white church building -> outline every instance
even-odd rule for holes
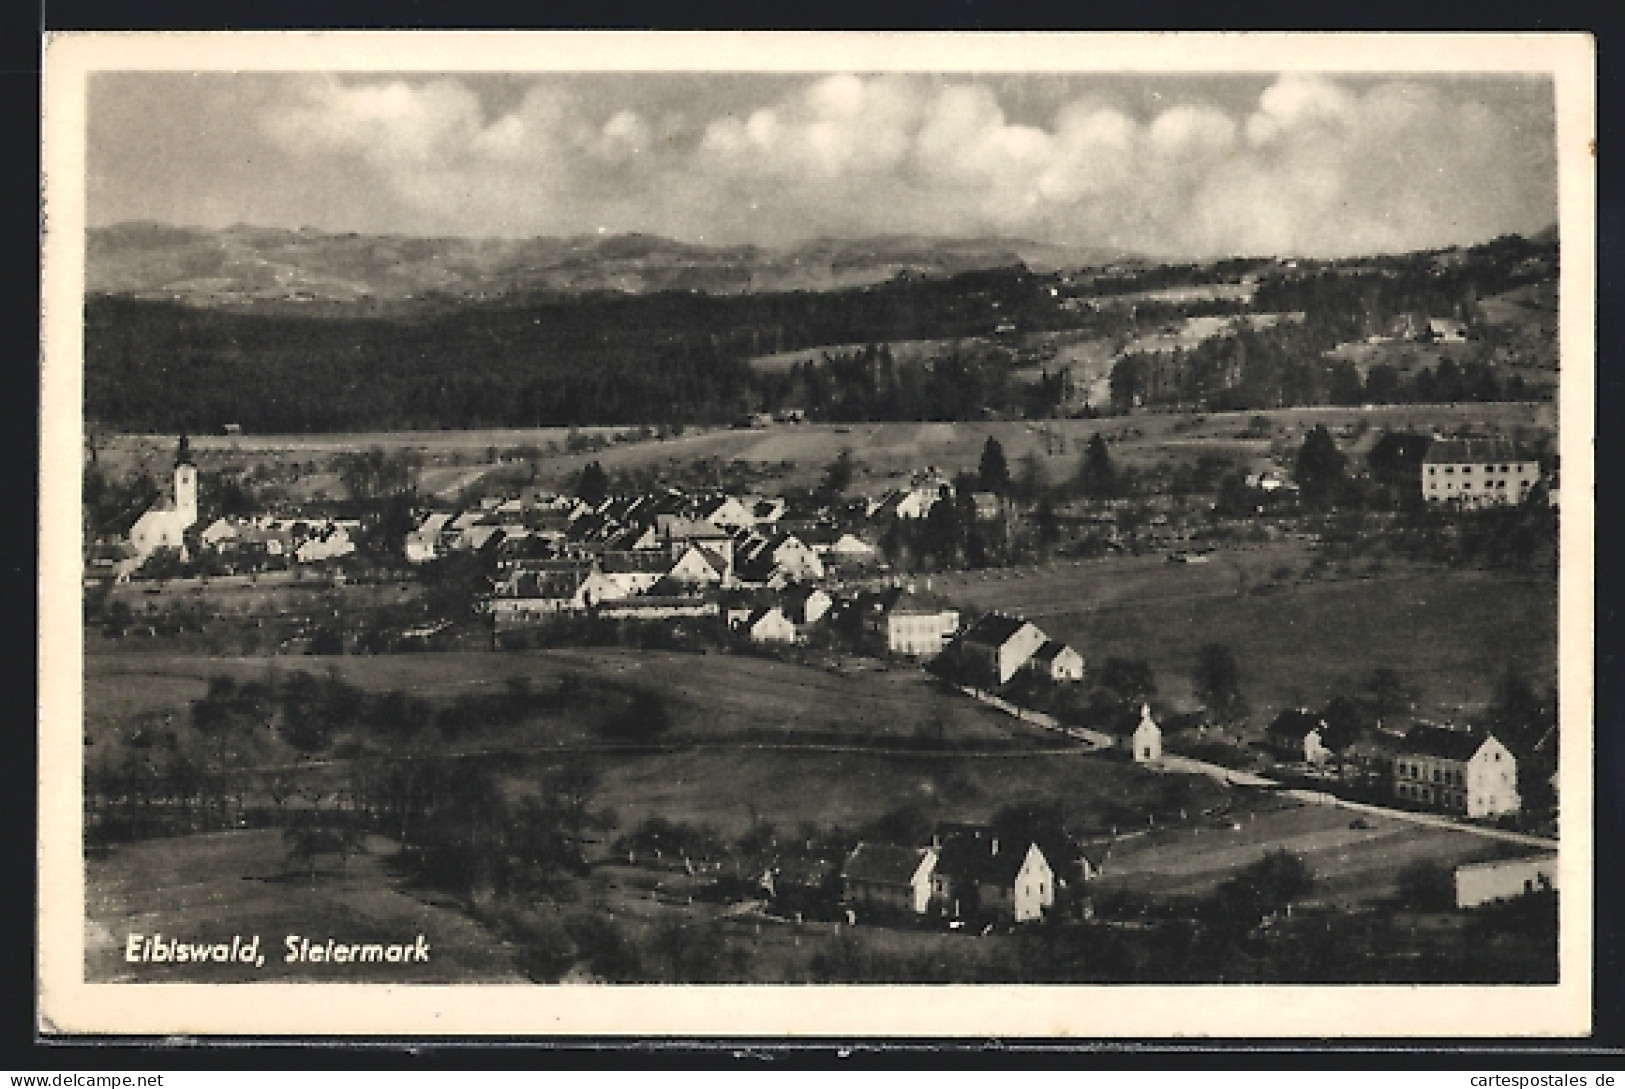
[[[187,437],[181,436],[174,469],[173,498],[156,503],[139,517],[130,529],[129,540],[138,564],[159,548],[172,548],[185,552],[184,532],[198,521],[198,485],[197,468],[192,458]]]

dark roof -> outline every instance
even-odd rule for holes
[[[956,880],[970,880],[985,884],[1012,885],[1025,859],[1031,844],[998,843],[1000,849],[996,854],[991,850],[996,840],[988,839],[955,838],[944,844],[936,870]]]
[[[798,885],[806,887],[821,885],[836,869],[834,862],[821,859],[784,858],[777,861],[771,866],[777,885]]]
[[[907,847],[877,843],[860,843],[848,857],[843,870],[843,877],[849,880],[858,880],[883,884],[909,885],[927,852],[924,848]]]
[[[1288,709],[1280,713],[1267,729],[1269,735],[1280,738],[1288,738],[1301,742],[1312,730],[1325,729],[1327,725],[1322,717],[1305,709]]]
[[[1045,642],[1033,655],[1033,660],[1044,663],[1051,662],[1069,647],[1064,643],[1051,639]]]
[[[980,618],[965,631],[960,637],[962,641],[996,647],[1001,646],[1007,642],[1028,623],[1023,619],[1000,613],[989,613]]]
[[[1501,439],[1467,439],[1463,440],[1435,440],[1429,446],[1423,458],[1425,463],[1498,463],[1535,461],[1535,457],[1512,442]]]
[[[600,562],[601,570],[606,574],[638,573],[647,574],[663,574],[671,568],[673,562],[665,553],[642,551],[606,551],[602,556]]]
[[[1487,740],[1486,736],[1468,732],[1437,727],[1417,726],[1406,735],[1399,747],[1400,753],[1406,755],[1422,755],[1462,761],[1469,760]]]

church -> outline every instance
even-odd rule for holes
[[[183,435],[180,439],[174,470],[173,500],[157,502],[136,520],[129,531],[129,541],[138,563],[160,548],[172,548],[185,553],[184,532],[198,521],[198,494],[197,469],[191,455],[188,438]]]

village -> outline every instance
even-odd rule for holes
[[[1318,810],[1317,833],[1357,841],[1397,826],[1468,829],[1494,852],[1409,876],[1460,910],[1553,887],[1556,879],[1556,725],[1503,738],[1484,722],[1434,720],[1406,705],[1398,679],[1377,676],[1371,693],[1338,696],[1318,708],[1290,705],[1255,723],[1239,693],[1229,648],[1205,645],[1197,705],[1157,697],[1146,663],[1092,639],[1067,641],[1015,608],[983,608],[954,595],[965,579],[1022,574],[1017,540],[1034,531],[1035,501],[1011,486],[996,439],[987,440],[979,473],[923,467],[871,496],[855,491],[847,453],[829,465],[818,488],[741,491],[663,487],[616,493],[595,460],[565,490],[533,486],[415,512],[384,548],[377,509],[349,518],[341,511],[224,514],[203,494],[188,439],[179,439],[168,496],[87,547],[87,586],[99,590],[107,629],[120,643],[142,639],[141,605],[171,621],[183,609],[151,600],[187,600],[198,631],[287,619],[295,590],[333,612],[337,626],[310,615],[281,642],[281,652],[332,655],[601,646],[768,659],[853,682],[876,672],[900,674],[999,717],[1010,735],[1068,751],[1054,759],[1116,761],[1145,773],[1213,784],[1210,804],[1162,812],[1163,832],[1235,832],[1254,847],[1221,872],[1237,878],[1271,862],[1269,837],[1250,841],[1238,820],[1290,809]],[[653,816],[598,852],[601,861],[668,873],[647,894],[658,904],[715,900],[780,919],[989,933],[994,928],[1097,917],[1093,887],[1111,876],[1132,828],[1067,829],[1064,808],[1005,809],[989,821],[892,822],[792,849],[771,833],[751,851],[721,854]],[[1096,559],[1067,558],[1064,542],[1027,571],[1063,571],[1121,556],[1180,566],[1209,565],[1250,538],[1215,532],[1217,501],[1150,504],[1133,522],[1119,517],[1124,501],[1103,497],[1064,505]],[[1506,439],[1438,439],[1411,450],[1410,490],[1428,507],[1467,513],[1556,502],[1550,466]],[[1277,536],[1304,536],[1299,489],[1317,486],[1301,457],[1244,466],[1242,522],[1274,513]],[[971,541],[989,557],[980,573],[926,564],[943,535]],[[907,739],[922,751],[953,747],[940,723]],[[1266,929],[1302,889],[1255,913]],[[764,810],[762,827],[789,823]],[[1155,806],[1142,814],[1158,832]]]

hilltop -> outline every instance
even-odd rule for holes
[[[902,275],[939,278],[970,271],[1026,265],[1037,270],[1085,266],[1121,255],[1006,238],[937,238],[912,234],[850,239],[817,238],[789,248],[768,249],[752,245],[700,245],[643,233],[519,239],[371,235],[246,226],[214,229],[131,222],[88,230],[86,291],[209,306],[272,302],[395,303],[428,298],[477,300],[527,294],[607,291],[636,294],[675,290],[725,295],[749,292],[819,291],[881,283]]]

